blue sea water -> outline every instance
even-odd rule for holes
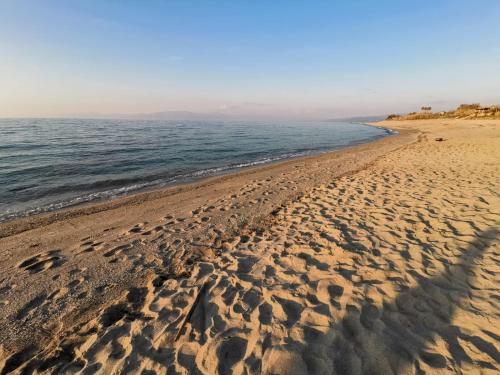
[[[364,125],[341,122],[229,122],[112,120],[66,119],[0,119],[0,221],[5,221],[16,217],[45,212],[86,202],[116,197],[130,193],[184,182],[241,168],[334,150],[386,136],[387,130]]]

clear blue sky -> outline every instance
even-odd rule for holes
[[[0,116],[60,116],[82,114],[150,112],[169,110],[185,110],[203,112],[221,111],[246,116],[291,116],[315,118],[408,111],[424,105],[447,108],[463,102],[500,103],[500,1],[461,0],[411,1],[236,1],[153,1],[97,0],[93,1],[1,0],[0,8]]]

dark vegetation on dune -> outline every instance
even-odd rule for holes
[[[500,105],[486,106],[482,106],[478,103],[476,104],[463,104],[454,110],[449,111],[433,112],[429,109],[432,107],[422,107],[422,111],[418,112],[412,112],[405,115],[391,114],[385,120],[410,120],[433,119],[447,118],[466,119],[500,119]]]

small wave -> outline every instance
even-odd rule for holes
[[[375,128],[379,129],[391,135],[395,134],[399,134],[397,131],[392,129],[380,126],[375,126]],[[373,126],[366,123],[360,122],[352,122],[355,124],[367,126]]]
[[[399,133],[395,130],[384,127],[378,126],[375,128],[377,128],[384,131],[388,134],[392,135],[393,134],[397,134]]]
[[[273,157],[269,157],[253,161],[234,164],[200,170],[189,173],[176,175],[168,178],[163,178],[143,183],[137,183],[123,187],[106,190],[91,193],[37,207],[33,207],[22,211],[7,211],[0,215],[0,222],[2,222],[14,219],[53,211],[71,207],[90,202],[117,198],[135,192],[144,191],[149,188],[159,188],[179,182],[187,181],[220,174],[226,172],[240,169],[299,157],[309,155],[315,153],[312,151],[288,153]]]
[[[169,122],[139,123],[135,121],[70,120],[10,120],[5,123],[9,130],[19,124],[19,137],[30,140],[33,144],[19,143],[13,147],[38,147],[37,153],[10,149],[14,141],[0,138],[0,154],[6,158],[14,154],[17,158],[4,164],[16,166],[2,171],[2,179],[10,179],[0,192],[4,194],[3,207],[9,202],[9,210],[0,209],[0,222],[16,218],[53,211],[85,203],[118,197],[137,192],[195,180],[236,170],[335,150],[397,133],[389,129],[363,126],[359,129],[349,124],[336,124],[332,127],[327,123],[288,124],[262,123],[269,126],[250,126],[245,122],[224,125],[224,134],[220,133],[219,124],[205,123],[201,126],[188,125]],[[45,132],[33,133],[37,121]],[[34,164],[32,157],[42,159],[39,166]],[[195,132],[185,129],[203,129],[200,133]],[[200,150],[199,143],[208,146]],[[48,144],[50,149],[41,151]]]

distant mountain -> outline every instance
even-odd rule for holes
[[[122,118],[132,119],[155,120],[185,120],[189,121],[214,120],[227,120],[232,118],[232,116],[227,114],[215,112],[211,113],[201,113],[186,111],[161,111],[163,112],[145,113],[134,114],[126,115]]]
[[[184,111],[161,111],[163,112],[141,113],[109,113],[105,114],[101,113],[83,113],[63,116],[66,117],[99,119],[117,119],[140,120],[163,120],[186,121],[200,121],[205,120],[218,121],[234,119],[234,116],[228,114],[215,112],[207,113]]]
[[[111,119],[146,120],[162,120],[185,121],[236,121],[240,120],[255,121],[334,121],[341,122],[362,122],[379,121],[385,119],[386,115],[362,116],[339,118],[332,118],[324,120],[320,118],[309,118],[306,116],[293,116],[262,114],[244,114],[217,112],[202,112],[180,111],[159,111],[161,112],[118,114],[120,113],[110,114],[89,113],[74,115],[78,118]]]
[[[373,122],[380,121],[384,120],[387,116],[388,115],[373,115],[369,116],[361,116],[351,117],[341,118],[329,119],[326,121],[339,122]]]

